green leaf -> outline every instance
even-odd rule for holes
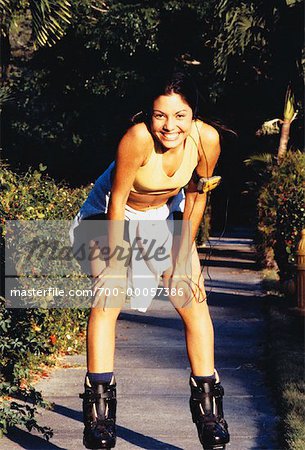
[[[66,0],[61,0],[57,1],[53,0],[30,0],[29,4],[32,16],[32,22],[33,36],[36,43],[40,46],[46,45],[51,46],[57,42],[65,33],[65,26],[71,22],[72,15],[71,10],[71,3]]]

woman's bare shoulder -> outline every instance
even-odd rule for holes
[[[208,124],[201,120],[197,119],[196,122],[200,137],[201,140],[203,144],[210,146],[214,146],[219,145],[220,138],[219,135],[218,131],[212,125]]]
[[[132,164],[137,165],[142,165],[146,159],[149,152],[152,146],[153,140],[151,135],[147,127],[144,123],[140,123],[130,127],[125,133],[121,140],[119,144],[116,158],[118,162],[123,161],[125,165],[127,160]]]
[[[144,122],[140,123],[139,123],[132,126],[127,130],[126,134],[134,139],[138,142],[146,143],[151,143],[153,140],[152,136],[147,126]]]
[[[212,126],[200,120],[197,127],[199,134],[198,150],[199,158],[199,166],[201,166],[198,173],[207,173],[203,176],[212,176],[213,171],[219,157],[221,149],[220,146],[220,137],[217,130]]]

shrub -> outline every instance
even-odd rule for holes
[[[46,166],[39,164],[39,170],[35,170],[29,169],[24,175],[19,175],[11,171],[7,165],[0,163],[0,184],[2,193],[0,203],[0,213],[2,222],[9,219],[12,220],[55,219],[72,219],[80,206],[86,198],[89,188],[79,188],[73,189],[69,188],[63,184],[58,184],[44,173]]]
[[[258,228],[259,232],[258,247],[260,253],[266,265],[270,262],[270,254],[274,257],[278,267],[281,280],[287,280],[291,278],[294,272],[295,258],[301,230],[305,227],[305,154],[299,151],[293,151],[289,150],[282,164],[278,165],[275,159],[270,154],[260,158],[252,157],[251,160],[252,164],[260,162],[260,173],[262,182],[258,194]]]
[[[42,433],[47,439],[53,434],[48,427],[40,427],[36,420],[37,406],[47,406],[40,394],[31,385],[33,371],[37,371],[41,363],[50,363],[52,355],[65,351],[71,352],[79,350],[82,346],[88,310],[61,308],[45,309],[41,308],[23,309],[9,309],[5,307],[5,299],[0,297],[0,326],[2,338],[0,345],[0,395],[1,399],[0,420],[0,434],[7,432],[8,428],[15,425],[23,425],[30,431],[34,428]],[[11,171],[7,165],[1,164],[0,169],[0,183],[2,194],[0,201],[1,229],[1,243],[3,248],[6,220],[59,219],[72,219],[87,195],[89,188],[71,189],[62,184],[58,186],[53,180],[43,173],[47,167],[40,165],[38,170],[28,170],[24,175],[19,175]],[[2,251],[2,264],[4,263]]]

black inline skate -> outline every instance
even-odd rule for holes
[[[207,382],[195,380],[193,376],[190,377],[190,385],[191,389],[190,406],[193,421],[196,425],[199,438],[204,450],[224,450],[230,439],[227,423],[224,419],[222,402],[222,398],[224,394],[224,390],[220,383],[216,372],[216,378]]]
[[[91,385],[87,375],[84,383],[85,393],[79,395],[83,400],[83,418],[85,427],[84,430],[83,443],[86,448],[91,449],[110,449],[116,446],[116,427],[115,423],[116,415],[116,406],[117,402],[116,397],[116,384],[114,375],[109,383],[95,383]]]

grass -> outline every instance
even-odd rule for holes
[[[269,318],[268,329],[269,337],[267,345],[267,357],[268,373],[271,385],[274,390],[277,404],[278,414],[280,418],[279,431],[281,442],[281,448],[284,450],[304,450],[305,446],[305,391],[304,368],[304,317],[296,313],[295,309],[289,309],[288,299],[284,300],[278,297],[272,297],[269,307]]]

